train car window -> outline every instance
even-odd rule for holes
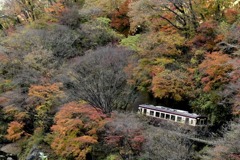
[[[179,122],[181,122],[182,121],[182,117],[179,117],[178,115],[177,120]]]
[[[154,115],[154,111],[150,111],[150,115]]]
[[[166,119],[170,119],[170,115],[168,114],[166,114]]]
[[[165,114],[163,113],[161,113],[161,118],[165,118]]]
[[[175,116],[173,115],[171,115],[171,120],[175,121]]]
[[[160,113],[158,112],[156,112],[156,117],[160,117]]]
[[[191,119],[190,124],[193,124],[193,120],[192,121]]]

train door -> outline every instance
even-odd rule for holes
[[[185,124],[189,124],[189,118],[186,118],[185,120]]]
[[[144,109],[144,113],[143,111],[144,115],[146,115],[147,109]]]

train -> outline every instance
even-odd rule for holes
[[[206,126],[208,121],[206,116],[199,115],[195,113],[190,113],[187,111],[175,109],[170,108],[162,106],[157,106],[145,104],[141,104],[138,108],[138,113],[144,115],[156,118],[172,121],[178,123],[180,123],[192,126]]]

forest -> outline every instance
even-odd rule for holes
[[[15,155],[12,159],[27,160],[178,160],[240,160],[240,5],[240,0],[2,0],[0,10],[0,158],[9,155]],[[206,116],[208,120],[208,125],[203,127],[192,127],[163,120],[159,122],[156,119],[137,114],[137,107],[141,104],[163,105],[167,107],[184,110]],[[200,142],[192,137],[199,137],[205,140]]]

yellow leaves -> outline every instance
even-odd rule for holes
[[[12,121],[12,122],[8,124],[7,134],[8,133],[5,137],[9,140],[14,141],[15,141],[21,138],[21,137],[24,133],[23,129],[24,125],[24,123],[20,123],[16,121]]]
[[[181,51],[176,48],[176,46],[180,46],[184,44],[184,37],[176,33],[177,34],[170,34],[172,35],[162,32],[153,32],[146,35],[142,36],[141,37],[142,43],[140,44],[140,48],[142,48],[142,52],[141,55],[153,57],[159,57],[159,55],[172,56],[181,54]]]

